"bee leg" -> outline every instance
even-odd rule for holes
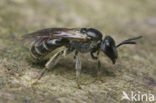
[[[95,56],[94,56],[93,52],[90,52],[90,54],[93,60],[97,60],[99,58]]]
[[[77,54],[78,56],[78,51],[75,51],[75,54],[73,58],[76,59]]]
[[[43,70],[37,79],[37,81],[36,80],[32,85],[38,84],[37,83],[38,79],[39,81],[43,76],[46,72],[47,72],[57,64],[61,57],[64,52],[65,51],[59,51],[61,52],[57,52],[54,56],[53,55],[47,63],[46,62],[45,69],[43,69]]]
[[[100,60],[97,60],[98,65],[97,66],[97,72],[98,80],[99,80],[103,83],[104,82],[101,77],[101,64]]]
[[[91,52],[90,53],[90,54],[92,58],[92,59],[97,61],[97,73],[98,81],[99,79],[102,83],[103,81],[101,77],[101,63],[99,59],[98,60],[99,52],[98,50],[97,55],[98,56],[94,56],[93,52],[94,53],[96,52],[93,51]]]
[[[61,52],[57,52],[54,56],[53,55],[47,63],[46,63],[45,67],[49,70],[55,66],[61,58],[63,53],[65,52],[63,51],[59,51]]]
[[[69,54],[74,51],[74,48],[69,48],[65,50],[64,49],[63,56],[65,56]]]
[[[76,60],[75,70],[76,68],[76,80],[77,86],[80,90],[81,88],[79,82],[80,73],[81,69],[81,62],[78,56],[76,54],[75,58]]]

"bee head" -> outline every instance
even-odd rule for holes
[[[115,43],[114,39],[112,37],[108,36],[107,35],[101,43],[101,47],[100,47],[103,52],[110,58],[113,64],[115,64],[116,61],[118,57],[118,53],[117,48],[121,46],[121,45],[128,44],[135,44],[137,43],[132,40],[140,39],[142,36],[134,37],[123,41],[117,45]]]
[[[113,38],[109,36],[106,36],[104,40],[102,41],[101,45],[101,49],[112,61],[114,65],[116,61],[116,60],[118,57],[118,53],[116,47],[115,42]]]

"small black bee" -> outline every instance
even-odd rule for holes
[[[46,64],[44,69],[38,79],[38,80],[42,77],[44,73],[48,71],[49,69],[54,67],[62,56],[65,56],[75,51],[74,59],[76,60],[76,66],[75,64],[76,72],[76,79],[78,88],[80,88],[79,81],[80,72],[81,68],[81,62],[79,58],[78,53],[90,53],[91,57],[95,60],[96,60],[98,64],[98,69],[97,67],[98,72],[98,76],[100,80],[100,76],[99,76],[101,64],[99,58],[98,60],[98,56],[100,52],[101,51],[107,55],[111,60],[114,65],[118,57],[118,55],[117,48],[122,45],[127,44],[135,44],[137,43],[133,40],[136,40],[142,37],[143,36],[134,37],[124,41],[116,45],[114,39],[110,36],[106,36],[103,40],[102,38],[103,36],[101,32],[95,29],[91,28],[49,28],[47,29],[40,30],[29,34],[24,35],[23,38],[33,38],[35,39],[33,43],[32,42],[31,50],[30,48],[31,55],[36,61],[49,60]],[[96,57],[95,55],[96,52]]]

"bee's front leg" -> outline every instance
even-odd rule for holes
[[[95,52],[90,52],[90,54],[93,60],[95,60],[97,63],[97,73],[98,81],[99,79],[102,83],[103,81],[101,77],[101,63],[98,57],[99,55],[99,53],[97,53],[97,57],[93,55],[95,54],[92,54]]]
[[[77,86],[80,90],[81,88],[79,82],[80,73],[81,69],[81,62],[78,56],[76,54],[75,56],[76,62],[75,66],[76,72],[76,80]]]
[[[97,75],[99,80],[103,83],[104,82],[101,77],[101,64],[100,60],[97,59]]]

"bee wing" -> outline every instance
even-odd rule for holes
[[[70,28],[72,29],[64,28],[47,28],[49,29],[44,29],[28,34],[25,35],[21,38],[28,39],[26,38],[30,39],[35,38],[33,39],[40,38],[47,38],[51,39],[60,38],[65,38],[71,40],[79,40],[83,41],[90,40],[90,39],[91,38],[86,35],[81,33],[79,28]]]

